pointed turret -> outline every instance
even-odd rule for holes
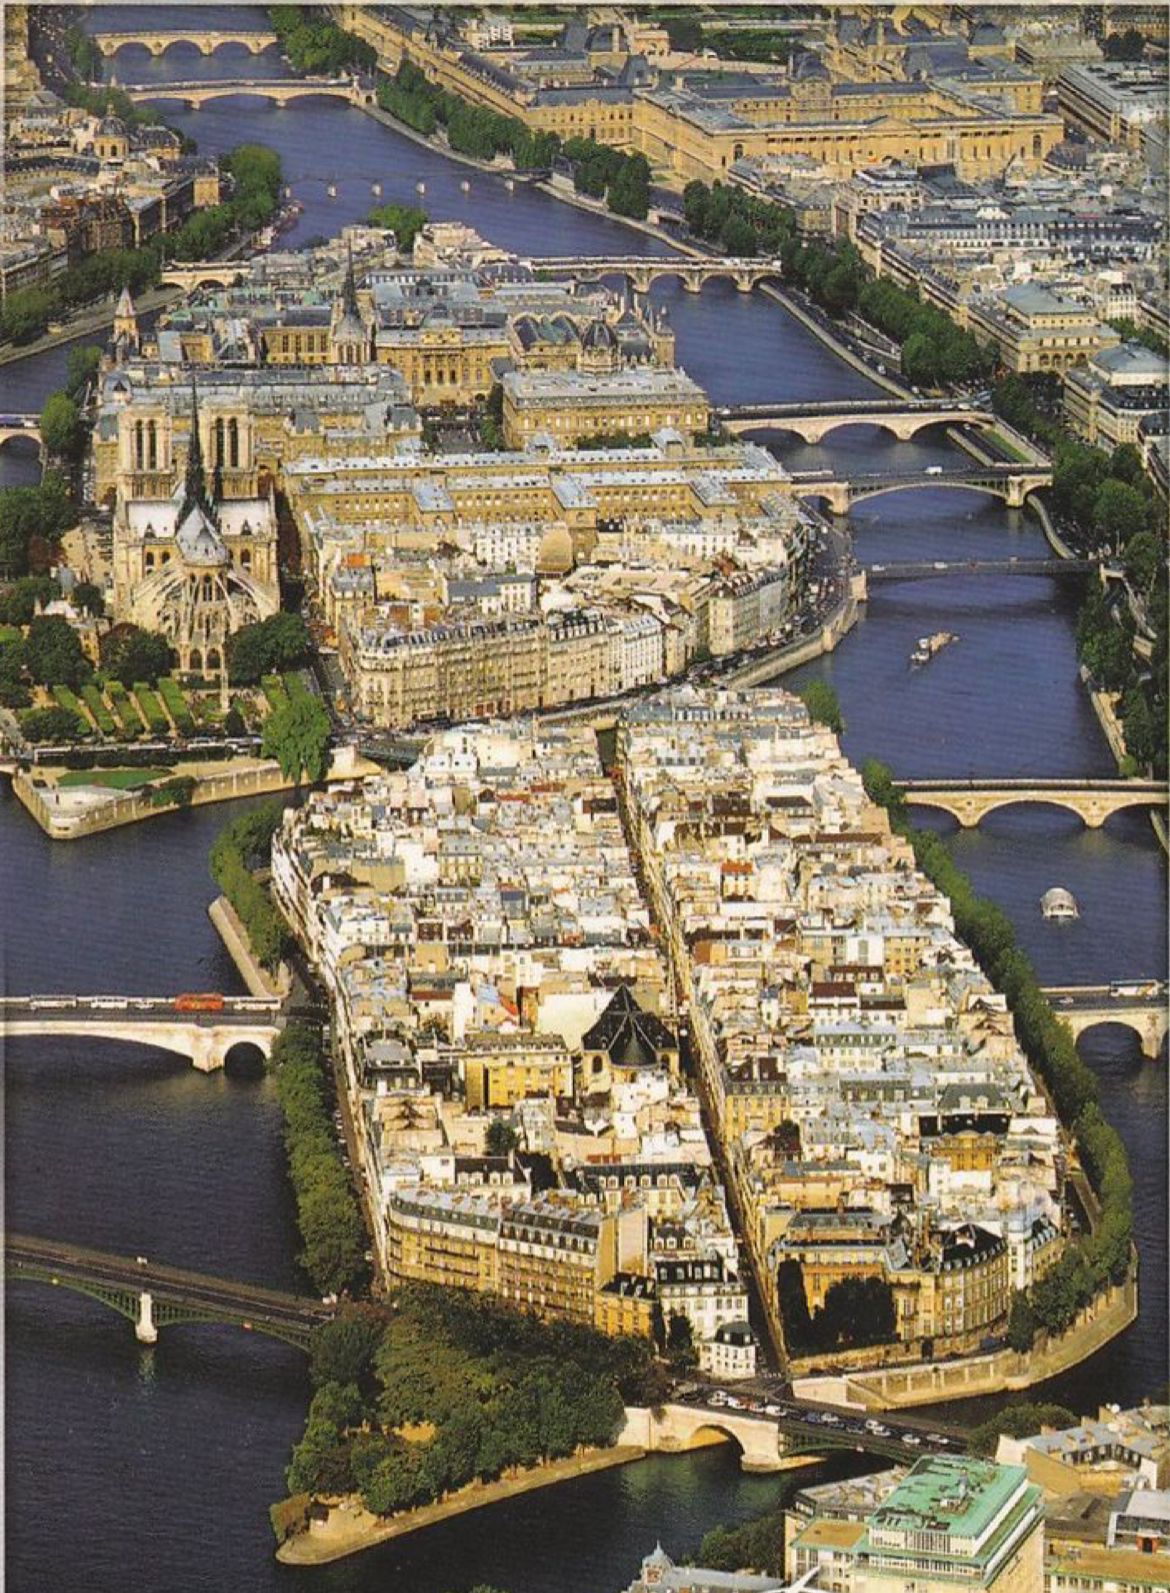
[[[123,286],[116,308],[113,329],[113,341],[115,349],[121,354],[139,350],[140,340],[136,308],[128,287]]]
[[[352,244],[347,243],[347,267],[343,285],[342,304],[343,314],[361,320],[358,304],[352,253]]]

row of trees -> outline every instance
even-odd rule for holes
[[[338,27],[319,8],[296,5],[275,5],[268,8],[270,22],[278,37],[281,49],[293,67],[302,72],[335,75],[351,69],[372,71],[377,63],[377,53],[373,46]]]
[[[1077,1417],[1073,1412],[1060,1404],[1040,1402],[1020,1402],[1007,1405],[971,1429],[969,1437],[970,1450],[973,1454],[989,1458],[994,1457],[1000,1436],[1023,1438],[1040,1432],[1042,1428],[1063,1429],[1076,1425]]]
[[[1148,668],[1134,651],[1135,625],[1128,604],[1115,595],[1111,598],[1096,584],[1090,589],[1079,612],[1077,626],[1078,656],[1098,685],[1119,695],[1117,711],[1125,741],[1128,774],[1148,769],[1157,777],[1165,779],[1168,767],[1168,660],[1167,585],[1164,558],[1151,533],[1142,533],[1126,546],[1125,564],[1132,583],[1151,563],[1155,568],[1146,604],[1155,637]]]
[[[742,29],[712,28],[704,25],[698,16],[692,13],[664,17],[661,22],[668,34],[672,51],[683,53],[709,50],[721,59],[766,62],[787,62],[791,57],[794,47],[791,35],[774,28]]]
[[[283,804],[273,800],[244,814],[221,830],[212,846],[209,857],[210,873],[242,922],[256,957],[269,969],[275,969],[292,944],[287,927],[268,891],[255,877],[255,870],[268,864],[272,837],[282,821]]]
[[[336,1293],[362,1285],[366,1276],[364,1223],[331,1121],[328,1059],[318,1031],[305,1025],[291,1024],[277,1037],[270,1057],[284,1119],[283,1136],[303,1247],[299,1259],[315,1285],[322,1293]],[[255,833],[272,833],[267,821]]]
[[[1038,1327],[1056,1335],[1069,1327],[1079,1311],[1106,1287],[1124,1280],[1130,1267],[1132,1242],[1132,1182],[1123,1141],[1101,1113],[1096,1076],[1081,1058],[1069,1026],[1059,1020],[1041,990],[1030,961],[1017,944],[1011,920],[997,905],[977,895],[937,834],[913,829],[908,820],[904,795],[885,766],[871,759],[863,767],[863,779],[870,798],[888,808],[894,829],[910,839],[918,866],[950,900],[958,935],[965,941],[992,984],[1006,996],[1013,1014],[1016,1035],[1025,1056],[1047,1086],[1062,1120],[1072,1128],[1081,1163],[1100,1200],[1100,1216],[1094,1232],[1068,1244],[1059,1262],[1014,1306],[1008,1335],[1014,1349],[1027,1350]]]
[[[220,165],[232,185],[230,195],[222,204],[197,210],[176,231],[158,234],[140,248],[100,249],[53,278],[50,284],[16,291],[6,298],[0,318],[0,337],[21,344],[41,335],[52,319],[127,287],[136,295],[157,284],[163,264],[167,259],[199,260],[216,253],[236,234],[250,232],[268,222],[278,209],[281,189],[280,157],[262,145],[242,144],[221,158]]]
[[[590,138],[572,138],[563,144],[557,134],[530,131],[520,120],[468,102],[432,84],[421,70],[408,60],[403,60],[393,78],[381,81],[378,91],[379,105],[407,125],[428,137],[442,128],[453,151],[489,161],[502,154],[511,157],[517,169],[544,169],[560,154],[574,163],[574,183],[578,192],[607,201],[608,208],[616,214],[641,219],[649,209],[650,167],[643,155],[628,155]]]
[[[622,1423],[624,1402],[658,1398],[662,1388],[645,1386],[653,1368],[648,1346],[641,1340],[614,1340],[578,1324],[541,1322],[485,1297],[427,1287],[403,1289],[388,1312],[353,1306],[317,1332],[311,1367],[314,1392],[304,1436],[294,1450],[287,1477],[290,1492],[359,1491],[367,1507],[381,1515],[414,1508],[475,1480],[491,1481],[508,1471],[570,1455],[580,1447],[612,1444]]]

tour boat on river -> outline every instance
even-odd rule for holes
[[[941,631],[919,639],[911,656],[911,665],[921,665],[928,662],[945,647],[959,640],[957,634]]]

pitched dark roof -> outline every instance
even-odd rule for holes
[[[625,1068],[658,1066],[661,1052],[675,1048],[676,1040],[670,1029],[653,1014],[643,1011],[626,985],[621,985],[594,1025],[583,1036],[582,1044],[586,1051],[605,1051],[614,1065]]]

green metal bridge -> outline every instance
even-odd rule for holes
[[[8,1283],[29,1282],[67,1289],[97,1301],[131,1321],[141,1343],[155,1343],[160,1328],[183,1323],[217,1323],[271,1336],[302,1350],[309,1347],[314,1328],[334,1315],[334,1307],[319,1300],[156,1264],[145,1257],[128,1257],[11,1233],[5,1237],[5,1276]]]

